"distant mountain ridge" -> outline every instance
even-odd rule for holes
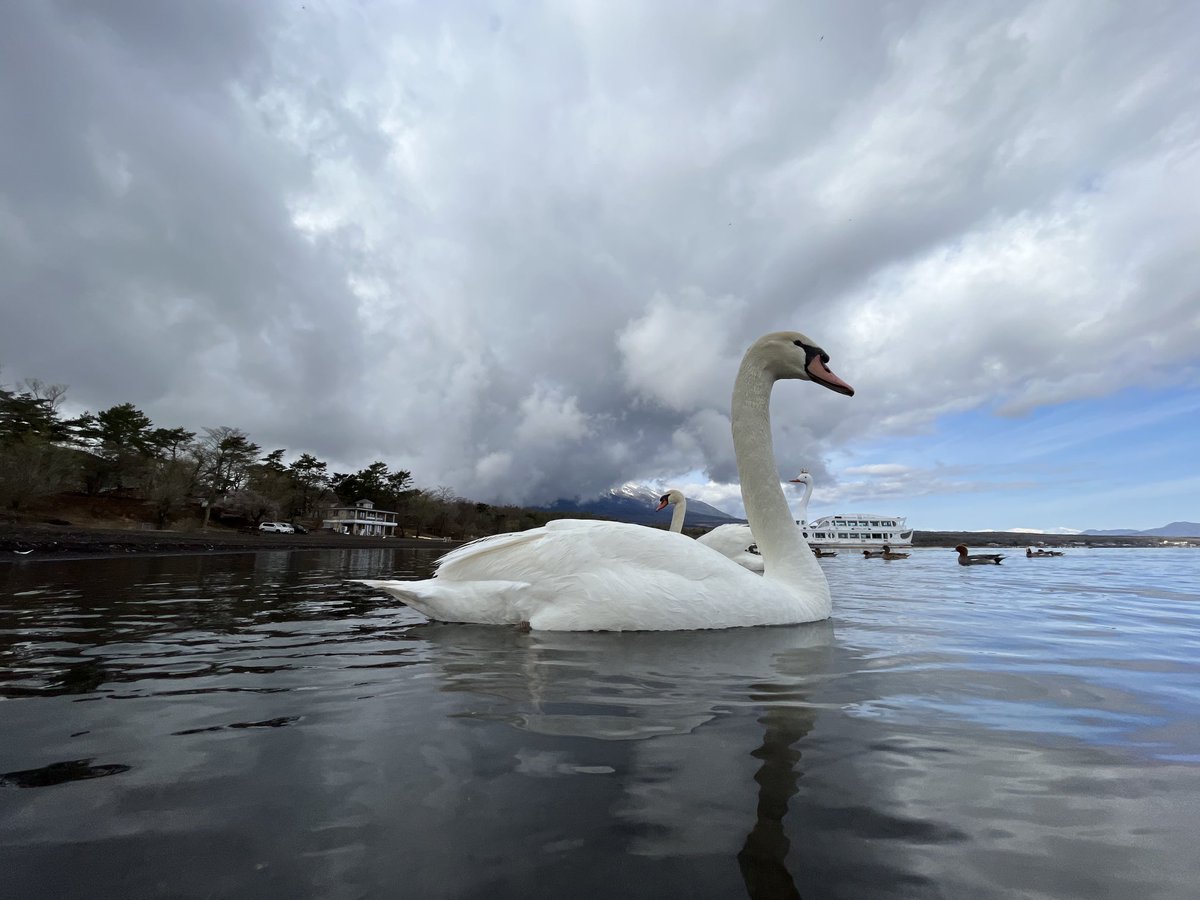
[[[662,493],[646,486],[630,482],[590,499],[571,499],[561,498],[541,509],[554,512],[583,513],[618,521],[647,525],[669,525],[671,516],[669,510],[655,511]],[[744,521],[701,501],[689,498],[685,520],[685,527],[714,527],[718,525]]]
[[[1200,523],[1181,521],[1177,521],[1158,528],[1145,530],[1123,529],[1097,530],[1086,530],[1081,533],[1084,535],[1107,536],[1150,536],[1173,537],[1195,537],[1200,536]]]

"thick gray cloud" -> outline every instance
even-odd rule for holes
[[[0,294],[4,374],[69,382],[74,403],[94,408],[131,400],[164,425],[239,425],[265,446],[314,451],[344,469],[382,458],[479,499],[541,500],[698,470],[714,479],[708,498],[726,497],[733,470],[727,423],[728,394],[741,350],[764,331],[796,328],[818,339],[859,394],[853,401],[800,385],[781,385],[774,408],[782,474],[806,466],[827,480],[826,455],[861,442],[920,430],[945,412],[996,404],[1006,415],[1123,386],[1194,378],[1200,329],[1200,65],[1195,60],[1198,7],[1180,3],[900,4],[408,4],[4,4],[0,16]]]

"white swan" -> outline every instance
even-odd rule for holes
[[[796,509],[797,514],[793,520],[803,527],[807,522],[807,510],[809,502],[813,492],[813,480],[811,474],[806,470],[802,470],[795,478],[788,480],[792,484],[803,484],[804,486],[800,501]]]
[[[668,531],[681,534],[684,523],[687,503],[685,495],[678,490],[672,489],[660,497],[656,511],[660,511],[670,505],[674,505],[671,522]]]
[[[749,570],[759,573],[764,572],[764,563],[755,543],[750,527],[744,524],[729,524],[716,527],[698,538],[697,542],[714,550]],[[671,504],[675,506],[669,531],[681,533],[686,509],[686,497],[679,490],[671,490],[660,498],[658,511]]]
[[[489,624],[522,624],[548,631],[629,630],[686,630],[811,622],[827,618],[832,610],[827,580],[793,521],[775,470],[769,416],[770,393],[776,379],[806,379],[849,396],[854,390],[828,369],[829,356],[802,333],[775,332],[758,339],[745,354],[736,379],[732,398],[731,425],[744,505],[766,567],[762,578],[681,534],[624,523],[571,520],[556,520],[541,528],[483,538],[452,551],[440,560],[435,578],[419,581],[362,581],[396,597],[434,620]]]

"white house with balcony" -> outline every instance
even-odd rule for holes
[[[351,506],[329,508],[328,517],[322,520],[322,527],[343,534],[390,537],[398,523],[398,512],[375,509],[373,502],[367,499],[360,499]]]

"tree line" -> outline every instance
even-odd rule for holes
[[[432,534],[460,539],[537,526],[555,517],[542,511],[513,506],[495,506],[460,498],[447,487],[415,488],[411,472],[377,461],[354,473],[330,472],[327,463],[306,452],[287,462],[284,447],[266,452],[241,429],[222,425],[193,432],[181,427],[161,428],[130,402],[66,420],[59,411],[66,396],[67,386],[29,379],[10,388],[0,383],[0,505],[13,511],[29,507],[34,501],[76,491],[92,497],[115,493],[143,501],[149,521],[161,529],[181,519],[194,518],[207,528],[212,519],[255,526],[263,520],[314,521],[325,508],[369,499],[379,508],[399,512],[397,536]]]

